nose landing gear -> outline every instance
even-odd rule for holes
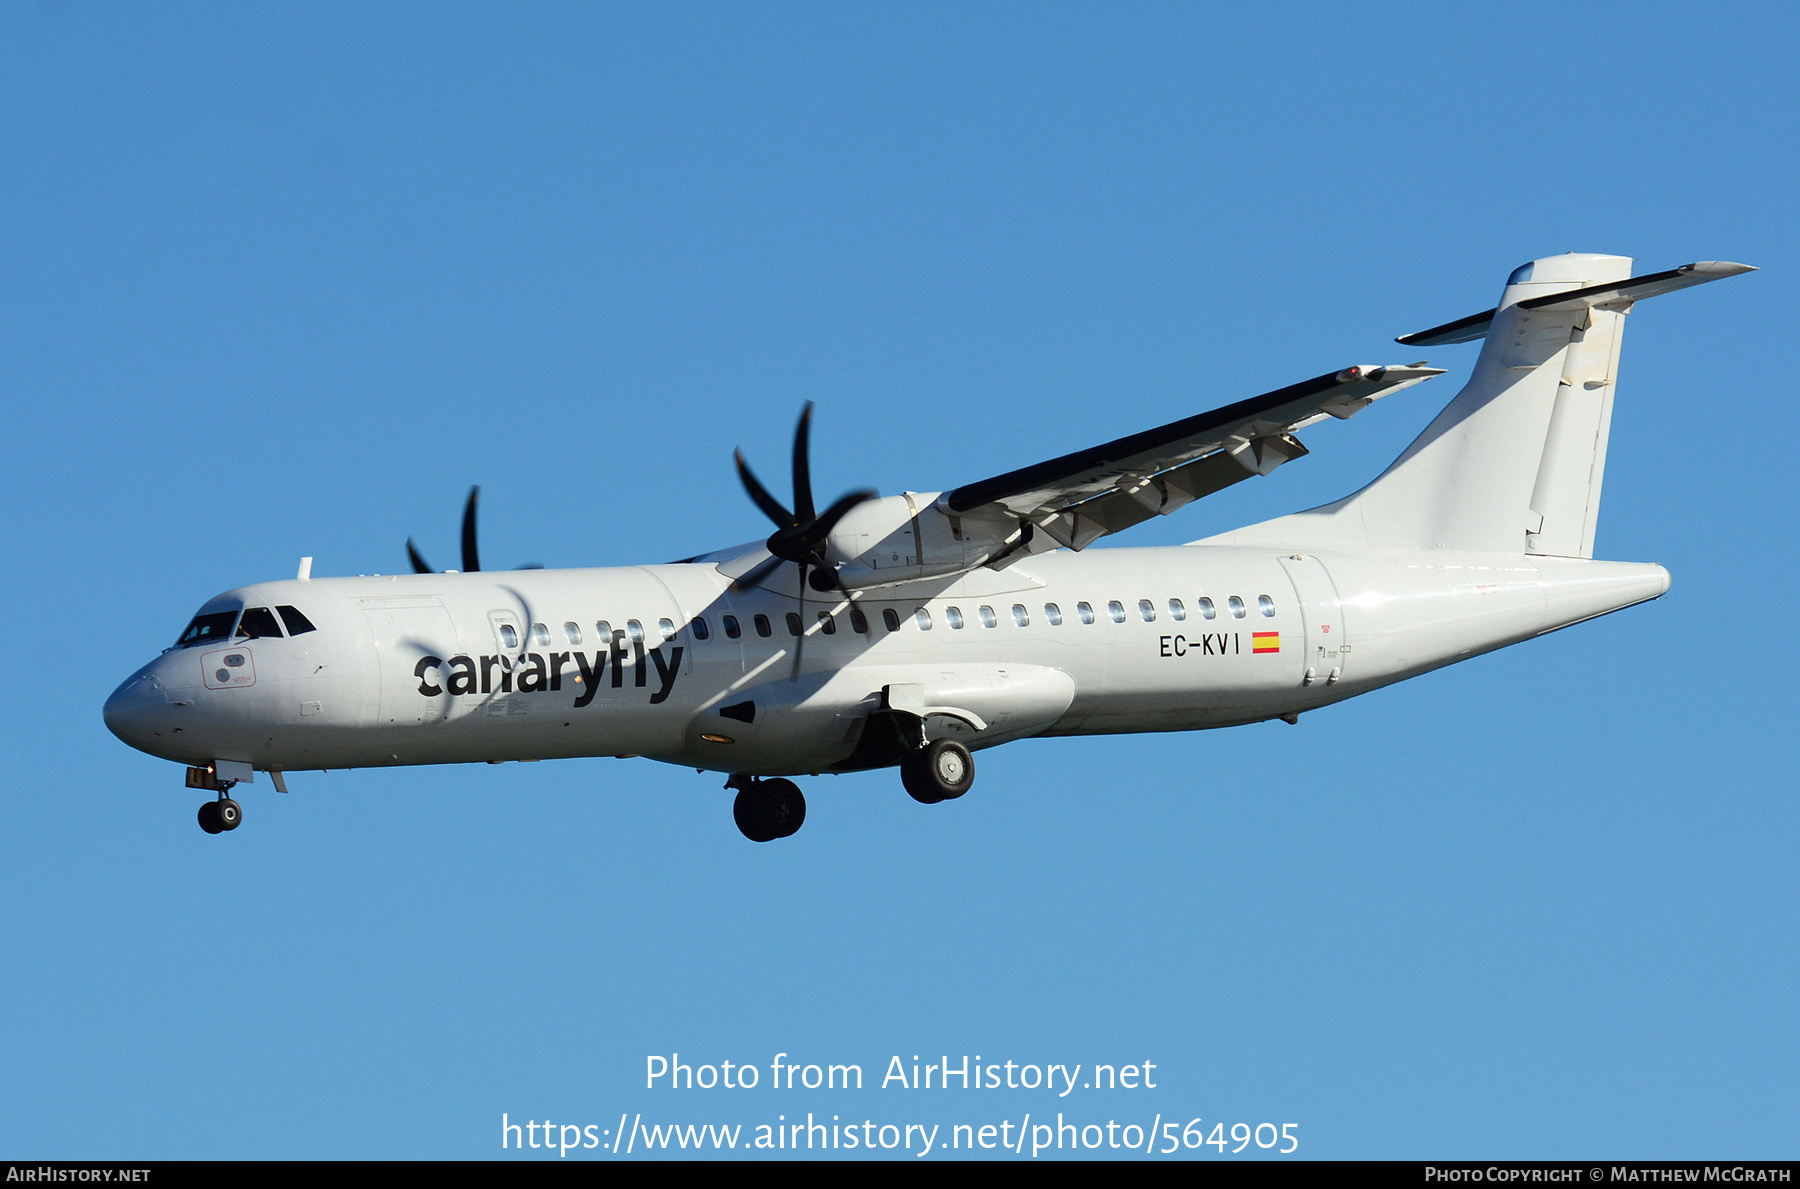
[[[209,834],[215,834],[236,829],[241,824],[242,816],[241,806],[227,795],[233,782],[221,781],[219,791],[219,798],[215,801],[203,803],[198,812],[198,822],[202,830]]]
[[[727,787],[739,790],[733,806],[734,820],[745,837],[756,842],[766,842],[793,835],[804,823],[806,811],[805,799],[798,786],[786,779],[767,780],[737,776],[727,783]]]

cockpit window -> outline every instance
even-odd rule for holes
[[[1533,274],[1535,261],[1520,266],[1511,273],[1506,284],[1516,284],[1529,282]]]
[[[299,611],[293,605],[281,605],[276,608],[286,626],[289,636],[296,636],[316,630],[315,626]]]
[[[252,639],[268,637],[280,638],[283,632],[275,616],[267,607],[253,607],[245,610],[237,626],[235,637]]]
[[[199,644],[208,644],[226,640],[239,613],[237,609],[233,610],[199,615],[193,619],[178,639],[176,647],[187,647]]]

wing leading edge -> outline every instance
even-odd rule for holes
[[[1381,397],[1444,373],[1421,363],[1404,366],[1347,368],[1126,437],[957,488],[943,498],[952,515],[976,514],[989,507],[1031,523],[1065,546],[1079,550],[1101,536],[1127,528],[1253,476],[1267,474],[1285,462],[1309,452],[1292,433],[1329,417],[1345,419]]]

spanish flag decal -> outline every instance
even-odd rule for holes
[[[1268,653],[1278,653],[1280,649],[1280,639],[1279,632],[1253,632],[1253,652],[1257,654]]]

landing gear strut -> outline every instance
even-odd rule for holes
[[[227,795],[234,782],[219,781],[219,799],[202,804],[198,812],[198,822],[202,830],[209,834],[215,834],[236,829],[241,824],[242,816],[241,806]]]
[[[764,780],[746,777],[735,777],[726,787],[737,787],[739,791],[733,805],[733,815],[739,829],[750,841],[765,842],[790,836],[799,830],[805,819],[806,809],[804,796],[798,786],[786,779]]]
[[[937,740],[906,756],[900,766],[903,785],[913,798],[923,804],[934,804],[962,796],[972,786],[974,771],[972,756],[966,747],[952,740]]]

